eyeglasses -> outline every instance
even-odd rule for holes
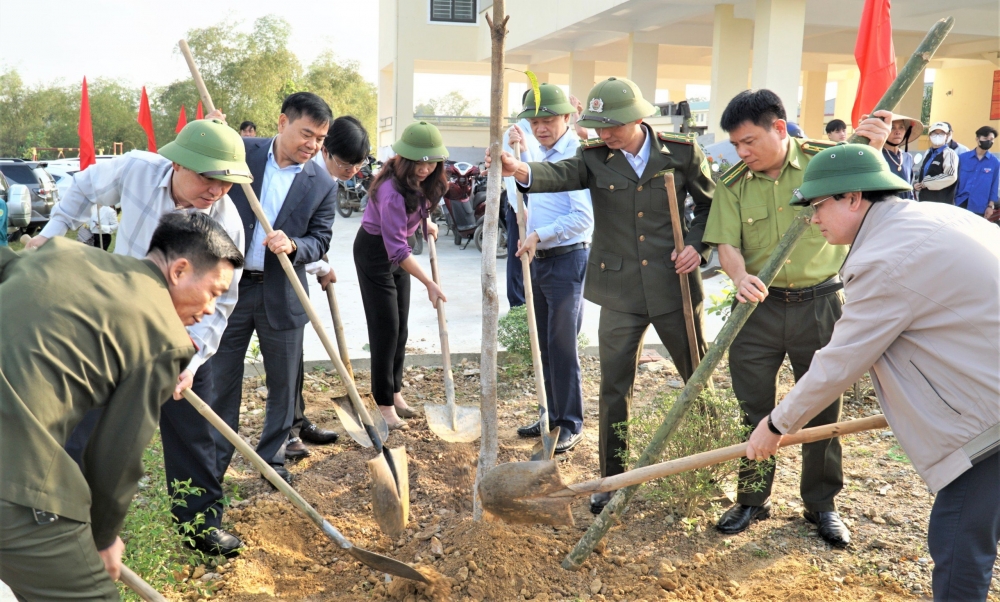
[[[339,168],[344,169],[350,169],[359,170],[365,166],[369,164],[369,158],[366,157],[363,161],[357,164],[350,164],[341,162],[335,155],[330,155]]]
[[[834,195],[831,195],[816,201],[814,201],[809,205],[814,209],[820,204],[832,198],[834,198]]]

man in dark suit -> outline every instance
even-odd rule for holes
[[[248,166],[254,176],[253,189],[275,231],[266,236],[241,188],[234,187],[230,194],[243,222],[246,244],[246,266],[239,284],[239,298],[216,354],[212,359],[215,389],[213,408],[235,431],[238,427],[244,360],[252,335],[256,330],[266,372],[267,395],[265,423],[256,451],[288,482],[292,477],[284,467],[284,446],[292,425],[299,365],[307,316],[280,264],[276,253],[287,253],[303,286],[307,290],[305,264],[320,260],[329,247],[335,210],[336,186],[330,175],[310,159],[322,145],[332,119],[331,110],[323,100],[314,94],[302,92],[290,95],[283,103],[278,123],[278,134],[273,138],[244,138]],[[216,471],[221,482],[234,452],[234,447],[216,432]]]

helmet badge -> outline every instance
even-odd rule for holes
[[[596,97],[591,99],[589,106],[590,111],[595,113],[599,113],[603,112],[603,108],[604,104],[602,98]]]

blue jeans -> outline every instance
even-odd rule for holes
[[[994,453],[971,468],[938,492],[930,516],[928,536],[928,547],[935,564],[933,572],[933,592],[935,602],[985,601],[988,593],[1000,538],[1000,453]]]
[[[531,264],[531,281],[547,402],[550,413],[549,428],[558,426],[575,434],[581,433],[583,428],[583,400],[581,370],[578,353],[577,338],[582,326],[584,304],[583,287],[589,249],[579,249],[566,254],[543,259],[535,258]]]

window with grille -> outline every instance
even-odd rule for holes
[[[469,23],[475,24],[477,15],[476,4],[476,0],[430,0],[430,20],[438,22]]]

